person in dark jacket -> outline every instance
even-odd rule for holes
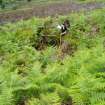
[[[66,34],[67,34],[68,30],[69,27],[70,29],[70,25],[69,20],[65,20],[63,24],[57,26],[58,29],[60,29],[61,33],[62,36]]]

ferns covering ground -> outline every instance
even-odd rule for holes
[[[21,21],[15,24],[7,23],[9,24],[0,27],[0,105],[105,105],[105,44],[105,34],[104,36],[105,30],[105,11],[103,8],[102,10],[98,10],[90,12],[84,13],[75,13],[68,16],[61,16],[55,20],[55,19],[49,17],[45,19],[34,18],[27,21]],[[66,41],[70,44],[72,53],[66,53],[65,57],[64,54],[59,47],[59,44],[53,45],[49,42],[45,43],[43,50],[36,49],[36,45],[40,46],[39,40],[41,36],[40,35],[44,33],[50,36],[54,35],[54,41],[58,37],[59,33],[54,27],[56,26],[57,22],[62,22],[65,18],[69,19],[71,23],[71,27],[68,35],[63,37],[62,40]],[[40,26],[48,27],[47,29],[45,28],[42,33],[38,34],[37,31]],[[50,22],[51,26],[48,26]]]

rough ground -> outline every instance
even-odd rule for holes
[[[97,3],[93,2],[93,3],[82,4],[78,4],[71,2],[73,3],[69,2],[71,3],[64,3],[52,4],[44,6],[36,6],[32,8],[29,8],[20,10],[16,10],[9,12],[1,13],[0,16],[0,24],[6,23],[9,22],[13,22],[17,21],[21,19],[28,19],[33,16],[40,17],[53,16],[57,14],[62,15],[68,14],[68,13],[80,11],[82,10],[87,11],[95,9],[103,8],[105,7],[105,3]]]

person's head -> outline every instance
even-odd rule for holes
[[[69,20],[66,19],[64,22],[64,24],[66,27],[67,28],[71,27],[70,26],[70,24]]]

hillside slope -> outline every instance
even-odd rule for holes
[[[58,15],[62,15],[69,14],[73,12],[84,11],[90,11],[90,10],[103,8],[105,7],[105,3],[101,3],[91,2],[93,3],[79,4],[70,2],[67,2],[63,3],[58,3],[54,4],[56,3],[52,4],[52,3],[47,5],[35,6],[34,6],[30,8],[25,8],[18,10],[11,11],[9,12],[0,13],[0,22],[1,24],[9,22],[13,22],[23,19],[28,19],[34,16],[37,17],[43,17],[50,16],[54,16],[58,14]]]

